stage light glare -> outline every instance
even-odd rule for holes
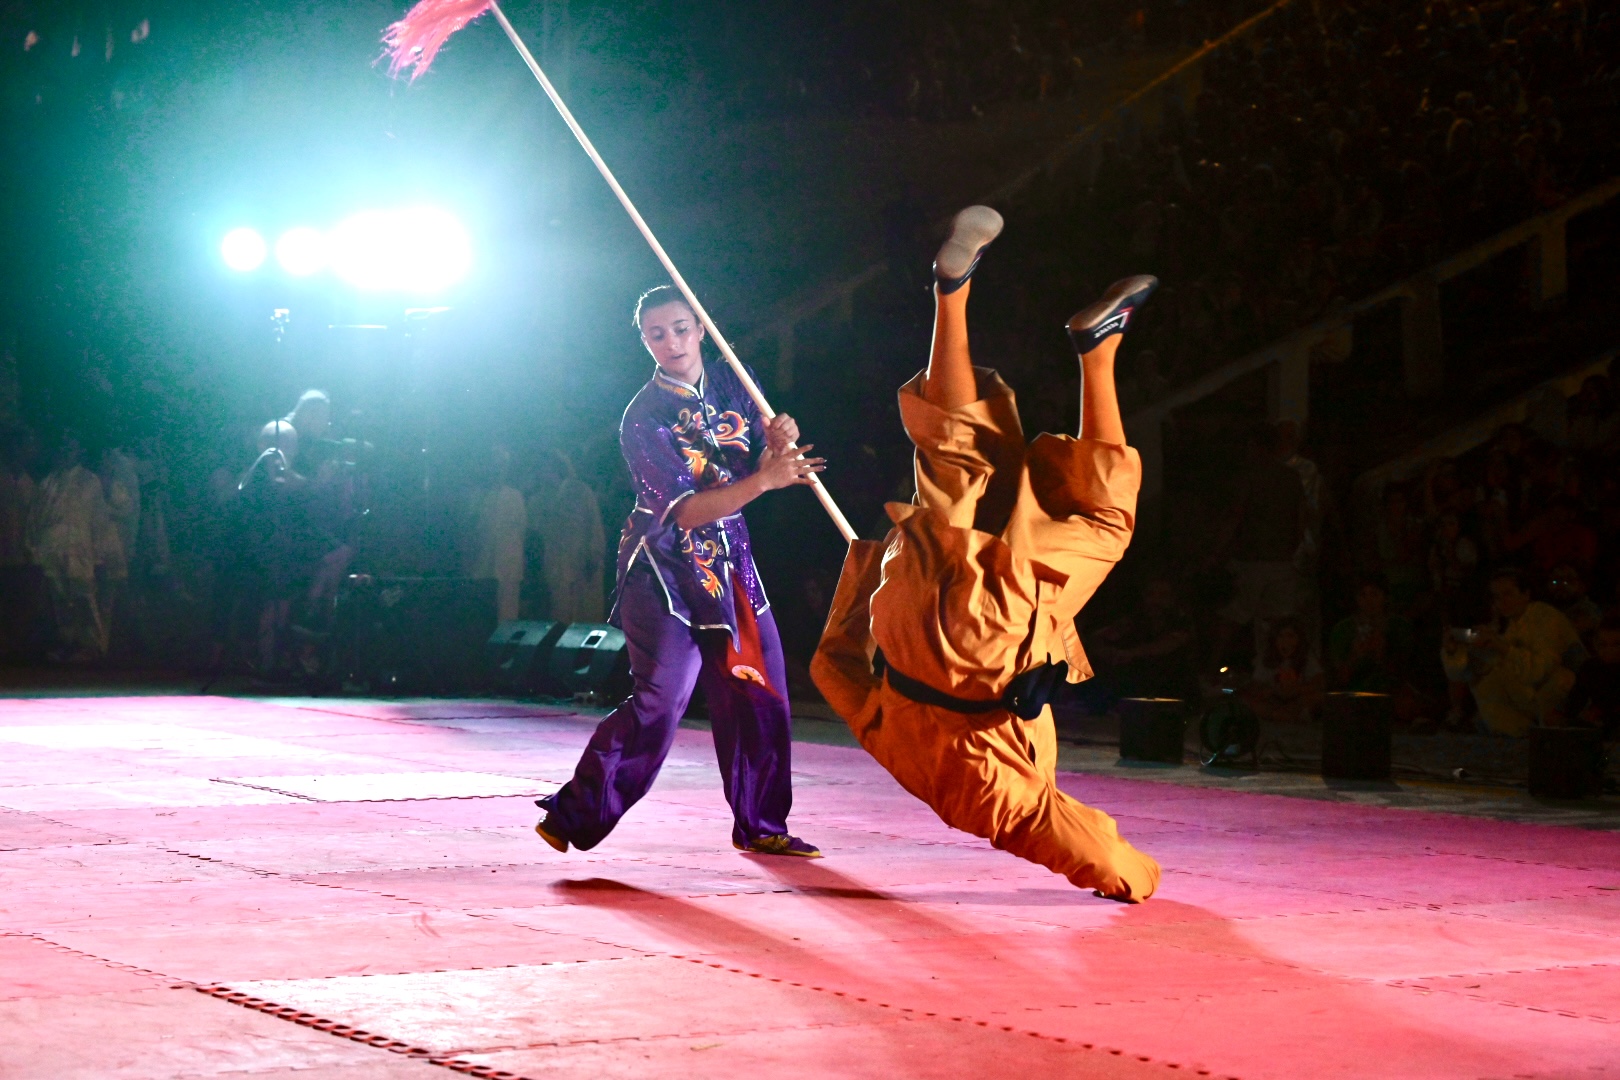
[[[318,230],[308,227],[296,227],[284,233],[275,244],[275,256],[280,266],[287,273],[296,277],[309,276],[321,270],[327,263],[327,240]]]
[[[264,262],[267,252],[266,240],[255,230],[246,226],[232,230],[225,235],[221,243],[221,255],[226,265],[234,271],[247,272],[255,270]]]
[[[329,237],[330,264],[341,279],[362,290],[428,294],[440,292],[459,281],[471,267],[472,247],[465,230],[451,214],[438,208],[420,207],[407,209],[362,211],[340,222]]]

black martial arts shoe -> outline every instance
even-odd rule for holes
[[[1068,332],[1077,354],[1083,356],[1095,349],[1105,338],[1125,332],[1136,311],[1149,297],[1158,285],[1158,279],[1152,276],[1142,275],[1119,280],[1112,285],[1100,300],[1076,313],[1067,324]]]
[[[823,854],[820,850],[807,842],[788,834],[782,834],[758,838],[746,845],[734,843],[736,849],[747,853],[791,856],[809,858],[822,858]]]
[[[937,288],[941,295],[949,295],[962,287],[974,272],[984,251],[1002,230],[1004,224],[1001,214],[986,206],[974,205],[959,212],[953,220],[951,233],[936,255],[933,268]]]
[[[549,815],[536,824],[535,832],[552,847],[560,853],[566,853],[571,845],[567,839],[548,830]]]

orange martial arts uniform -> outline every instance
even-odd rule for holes
[[[1060,791],[1055,783],[1056,735],[1049,707],[1027,722],[1005,708],[971,714],[910,700],[874,669],[874,646],[898,673],[959,699],[997,702],[1015,677],[1053,661],[1066,660],[1071,683],[1092,675],[1073,620],[1129,545],[1141,475],[1140,455],[1129,446],[1043,434],[1026,447],[1013,393],[993,370],[975,367],[978,400],[949,411],[924,400],[921,374],[899,390],[902,421],[916,448],[916,504],[887,504],[894,526],[884,542],[853,541],[812,668],[815,683],[861,743],[907,790],[930,805],[945,822],[1112,898],[1139,901],[1151,895],[1160,880],[1160,866],[1120,837],[1113,819]]]

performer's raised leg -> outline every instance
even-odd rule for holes
[[[1114,360],[1122,336],[1138,308],[1158,286],[1156,277],[1142,275],[1115,282],[1100,300],[1078,312],[1069,322],[1068,330],[1082,366],[1081,437],[1123,446],[1126,440],[1115,387]]]
[[[966,311],[972,276],[985,249],[999,234],[1003,226],[1001,215],[989,207],[971,206],[956,214],[950,236],[940,250],[934,263],[936,317],[924,393],[925,400],[944,409],[956,408],[974,401],[977,394],[969,347]]]

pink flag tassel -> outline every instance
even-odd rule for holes
[[[384,33],[383,42],[389,61],[389,74],[396,77],[407,67],[413,68],[411,76],[412,81],[427,71],[438,51],[449,37],[489,10],[492,0],[420,0],[403,18],[387,27]]]

